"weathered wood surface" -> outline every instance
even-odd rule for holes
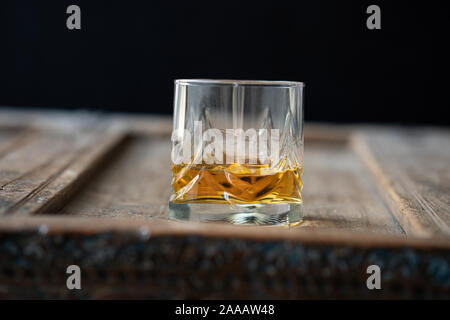
[[[62,209],[60,213],[70,215],[95,217],[140,219],[157,218],[168,218],[168,205],[170,189],[170,151],[171,145],[169,137],[153,137],[131,136],[123,146],[119,154],[105,163],[104,168],[90,183],[86,185],[80,193]]]
[[[407,234],[426,237],[448,237],[450,233],[450,131],[446,130],[430,129],[416,130],[412,129],[396,130],[386,129],[361,133],[353,137],[353,147],[371,171],[373,179],[378,188],[379,192]]]
[[[177,264],[179,268],[193,259],[212,264],[220,255],[230,255],[233,264],[246,262],[239,257],[247,251],[238,246],[224,252],[227,241],[242,241],[254,255],[256,268],[274,268],[269,281],[264,274],[255,275],[254,280],[266,282],[265,294],[257,294],[254,283],[243,275],[242,267],[215,266],[223,278],[234,272],[240,285],[210,294],[204,288],[182,282],[185,276],[171,274],[180,290],[152,282],[151,291],[164,288],[171,297],[315,297],[336,295],[368,297],[407,297],[406,293],[395,293],[395,286],[414,286],[419,289],[428,288],[423,295],[412,294],[413,297],[448,297],[450,285],[450,131],[442,129],[315,125],[307,126],[305,134],[304,185],[303,191],[305,218],[301,226],[294,228],[264,227],[241,227],[219,224],[184,223],[167,220],[170,183],[171,118],[87,113],[0,110],[0,295],[35,296],[36,292],[30,289],[10,289],[19,285],[24,273],[33,270],[32,264],[55,263],[62,265],[73,258],[85,266],[92,255],[108,249],[117,260],[108,262],[114,272],[136,274],[137,270],[121,261],[123,250],[131,250],[130,257],[140,256],[138,264],[151,264],[154,253],[141,253],[135,246],[145,245],[154,250],[165,250],[165,261]],[[393,286],[384,296],[327,289],[316,285],[307,285],[293,266],[274,265],[280,260],[293,258],[289,250],[305,252],[316,269],[312,281],[322,281],[331,267],[330,279],[346,272],[355,274],[347,288],[366,277],[364,266],[369,256],[382,254],[387,269],[395,274],[384,284]],[[121,295],[106,285],[99,291],[89,291],[84,297],[115,297]],[[286,272],[294,272],[299,277],[286,294],[281,280]],[[59,236],[63,246],[74,240],[82,254],[75,255],[57,246]],[[30,264],[12,277],[5,276],[20,258]],[[141,266],[140,272],[154,272],[143,276],[151,282],[155,276],[164,277],[164,271]],[[159,297],[147,289],[135,285],[136,293],[123,296]],[[339,250],[344,250],[346,268],[338,271]],[[185,252],[196,239],[204,239],[196,252]],[[409,275],[400,274],[394,269],[403,267],[411,269]],[[272,253],[261,250],[269,242],[276,250]],[[30,245],[46,256],[30,255]],[[192,276],[203,278],[193,266]],[[389,263],[387,258],[400,259],[397,264]],[[44,296],[59,296],[56,286],[53,293]],[[269,263],[265,254],[272,255],[274,260]],[[105,267],[96,264],[92,272]],[[91,253],[87,243],[95,243]],[[311,292],[302,291],[305,287],[314,288]],[[166,245],[165,249],[154,246],[162,243]],[[329,261],[319,263],[313,257]],[[202,246],[214,243],[210,249]],[[423,281],[432,281],[427,287]],[[407,254],[400,250],[413,250]],[[287,252],[286,241],[291,247]],[[2,281],[9,284],[2,288]],[[65,263],[58,260],[62,255]],[[191,293],[200,288],[197,294]]]
[[[58,214],[74,216],[135,219],[167,218],[167,206],[170,187],[170,119],[146,117],[90,114],[85,112],[69,115],[63,112],[3,112],[0,124],[0,175],[1,179],[0,214],[7,215]],[[307,127],[304,166],[304,180],[305,220],[302,226],[289,232],[302,232],[306,229],[336,230],[418,237],[449,236],[449,165],[448,130],[435,131],[415,129],[378,129],[358,127],[315,126]],[[415,135],[405,137],[405,130]]]

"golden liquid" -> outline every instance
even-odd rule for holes
[[[248,164],[212,165],[203,164],[199,165],[188,165],[184,164],[176,165],[172,165],[172,170],[173,176],[172,185],[174,192],[171,198],[172,202],[219,203],[233,203],[248,204],[263,203],[267,204],[274,203],[302,203],[301,193],[302,187],[301,175],[302,173],[302,168],[298,167],[281,170],[270,168],[269,165],[259,164],[252,165]]]

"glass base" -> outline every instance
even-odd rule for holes
[[[301,223],[303,216],[303,207],[301,203],[254,204],[236,204],[232,205],[228,204],[212,203],[179,203],[169,202],[169,218],[177,220],[205,222],[223,222],[241,225],[281,225],[294,226]]]

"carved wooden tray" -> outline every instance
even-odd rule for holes
[[[304,222],[296,228],[234,226],[216,223],[190,223],[167,220],[170,183],[170,147],[171,119],[163,117],[74,112],[31,111],[0,109],[0,298],[334,298],[450,298],[450,131],[442,128],[416,128],[373,126],[337,126],[321,124],[308,124],[305,133],[304,184]],[[82,269],[82,290],[68,290],[66,268],[74,263]],[[368,265],[380,265],[382,290],[367,290]]]

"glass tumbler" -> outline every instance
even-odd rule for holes
[[[172,143],[171,163],[172,177],[172,192],[169,204],[169,215],[172,219],[196,221],[222,221],[234,224],[281,225],[296,225],[302,221],[302,205],[303,135],[303,83],[287,81],[256,81],[192,79],[175,81],[173,133],[171,137]]]

